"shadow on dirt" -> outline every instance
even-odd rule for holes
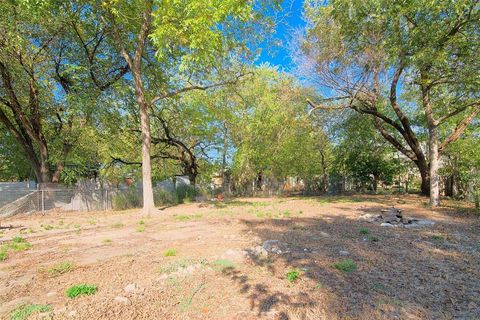
[[[434,232],[449,230],[450,226],[438,224],[431,228],[420,229],[388,228],[365,222],[344,217],[324,215],[320,218],[306,218],[251,220],[243,220],[246,233],[259,237],[259,246],[269,240],[278,240],[279,251],[266,254],[247,248],[248,259],[254,268],[262,268],[264,276],[245,274],[233,267],[225,271],[225,275],[238,285],[240,293],[248,297],[251,309],[260,315],[275,312],[277,319],[291,319],[290,312],[295,309],[297,319],[315,319],[313,315],[327,314],[328,319],[342,318],[355,319],[408,319],[480,318],[480,259],[479,237],[469,225],[451,226],[451,232],[462,237],[440,237]],[[334,268],[335,263],[350,259],[356,264],[356,272],[343,272]],[[301,279],[291,284],[286,280],[285,272],[293,269],[301,271]],[[378,212],[380,207],[363,208],[365,212]]]

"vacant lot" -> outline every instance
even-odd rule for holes
[[[425,199],[417,197],[377,197],[340,197],[253,199],[242,199],[223,203],[201,204],[193,203],[167,208],[150,217],[141,217],[138,211],[85,213],[50,213],[44,216],[24,216],[2,221],[0,260],[0,319],[28,319],[357,319],[480,319],[480,240],[478,219],[453,209],[429,210],[424,204]],[[404,215],[434,221],[435,225],[421,228],[385,227],[358,218],[366,213],[377,214],[393,205],[404,210]]]

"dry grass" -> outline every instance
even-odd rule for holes
[[[443,208],[433,211],[426,207],[424,197],[368,196],[362,197],[254,198],[202,205],[191,203],[168,208],[143,221],[138,211],[85,213],[55,213],[40,217],[35,216],[13,217],[4,223],[14,227],[3,230],[2,240],[9,246],[29,243],[28,251],[8,249],[8,257],[1,262],[0,283],[0,318],[7,318],[22,300],[35,305],[50,305],[55,319],[69,318],[68,313],[74,310],[80,319],[334,319],[405,319],[480,318],[480,282],[471,280],[480,278],[480,248],[479,221],[461,210]],[[362,213],[376,213],[391,204],[404,209],[405,215],[436,220],[435,226],[427,229],[397,229],[385,228],[357,219]],[[51,292],[65,293],[72,284],[94,283],[100,289],[94,294],[73,299],[45,294]],[[259,249],[266,240],[279,240],[281,252],[265,255]],[[35,277],[37,268],[51,271],[57,277]],[[339,264],[340,271],[331,267],[342,261],[353,261],[356,269],[351,271],[351,264]],[[129,296],[127,305],[113,300],[115,296]],[[38,230],[17,238],[20,228]],[[123,289],[132,282],[136,290],[127,294]],[[75,226],[83,226],[80,234],[75,233]],[[69,265],[60,262],[75,261],[75,268]],[[55,227],[39,229],[40,224]]]

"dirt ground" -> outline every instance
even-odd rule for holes
[[[49,213],[45,215],[17,216],[1,222],[0,241],[4,247],[17,236],[23,237],[32,247],[22,251],[8,250],[6,259],[0,262],[0,319],[10,319],[11,311],[24,304],[50,305],[50,311],[32,313],[29,319],[330,319],[480,319],[480,248],[479,219],[450,208],[431,210],[425,205],[426,199],[415,196],[356,196],[352,197],[272,198],[238,199],[224,203],[185,204],[163,209],[148,217],[142,217],[139,211],[80,213]],[[435,226],[419,228],[390,228],[358,219],[365,212],[375,214],[393,205],[404,210],[405,215],[435,221]],[[68,298],[65,293],[70,286],[83,283],[98,286],[97,294]],[[344,260],[353,260],[356,271],[347,272],[336,269],[333,265]],[[69,262],[69,269],[57,272],[51,268]],[[285,274],[297,271],[298,279],[290,282]]]

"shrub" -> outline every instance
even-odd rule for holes
[[[178,202],[177,196],[175,192],[166,190],[164,189],[156,189],[154,192],[154,202],[156,206],[177,204]]]
[[[300,274],[300,270],[295,268],[296,269],[289,270],[286,274],[287,279],[291,282],[295,282],[296,280],[300,278],[301,272]]]
[[[112,199],[112,206],[114,210],[124,210],[134,208],[138,208],[142,206],[142,196],[140,192],[135,188],[129,188],[129,189],[119,192],[114,195]]]
[[[2,249],[1,251],[0,249],[0,261],[2,261],[6,260],[8,255],[6,250]]]
[[[10,319],[13,320],[23,320],[29,318],[30,315],[36,312],[47,312],[52,310],[50,309],[52,309],[50,305],[39,305],[32,304],[28,305],[21,305],[19,306],[10,313]]]
[[[197,194],[197,191],[195,187],[190,185],[181,184],[175,189],[177,200],[178,198],[178,203],[182,203],[192,201],[194,201]]]
[[[165,258],[166,257],[170,257],[178,255],[177,254],[177,250],[174,248],[169,248],[171,249],[167,249],[164,253]]]
[[[332,266],[334,268],[341,271],[346,272],[355,272],[357,267],[354,261],[350,259],[346,259],[348,260],[343,260],[336,263]]]
[[[79,284],[77,285],[71,286],[71,287],[67,289],[66,293],[67,297],[72,298],[74,298],[81,295],[91,295],[95,294],[98,290],[97,286],[93,285],[85,284]]]

